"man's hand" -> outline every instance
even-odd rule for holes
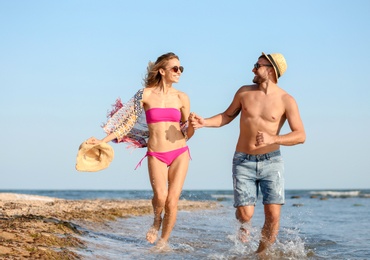
[[[205,119],[202,117],[194,113],[192,113],[190,118],[189,116],[189,120],[192,125],[194,129],[198,129],[204,127],[205,125]]]
[[[256,136],[256,146],[267,145],[273,144],[275,143],[274,136],[272,136],[264,132],[261,132],[259,130]]]

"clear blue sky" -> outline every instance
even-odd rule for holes
[[[0,0],[0,110],[2,147],[0,168],[1,174],[0,189],[150,189],[147,173],[147,161],[135,172],[135,166],[145,153],[145,149],[127,150],[125,145],[112,144],[116,157],[108,169],[95,173],[81,173],[74,169],[79,144],[92,135],[101,138],[105,135],[100,127],[105,120],[107,111],[118,96],[127,101],[141,87],[147,63],[162,54],[171,51],[177,53],[185,70],[179,82],[175,87],[187,93],[191,100],[191,110],[205,117],[224,111],[230,103],[236,90],[242,85],[251,83],[253,77],[252,66],[262,52],[284,54],[289,67],[278,85],[293,95],[298,103],[307,133],[306,144],[281,148],[286,165],[286,189],[347,189],[370,188],[369,150],[370,144],[370,1],[311,0],[307,1],[212,1],[208,0],[166,1],[95,1],[91,0],[39,1],[14,1]],[[189,143],[192,159],[184,189],[232,189],[231,172],[231,161],[238,135],[238,118],[230,124],[220,129],[199,129]]]

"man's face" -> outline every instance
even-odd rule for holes
[[[265,58],[259,58],[257,62],[254,66],[252,70],[252,71],[255,75],[255,77],[253,79],[253,83],[260,84],[265,81],[269,80],[269,74],[273,68],[270,62]]]

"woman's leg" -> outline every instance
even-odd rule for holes
[[[169,168],[168,177],[168,194],[167,199],[165,203],[165,214],[163,219],[161,239],[161,243],[167,243],[171,233],[176,221],[179,197],[180,197],[181,193],[188,169],[189,162],[190,158],[188,152],[184,152],[179,156],[175,159]]]
[[[153,224],[147,233],[146,238],[150,243],[154,243],[157,240],[158,232],[161,226],[162,220],[162,213],[165,206],[166,201],[168,193],[167,182],[168,184],[168,169],[166,164],[160,161],[156,158],[152,156],[148,156],[148,163],[149,177],[153,192],[152,205],[153,206],[154,218]]]

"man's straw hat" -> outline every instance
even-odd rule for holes
[[[278,78],[279,78],[284,74],[287,68],[287,64],[285,59],[283,55],[279,53],[267,54],[266,54],[262,52],[262,56],[263,54],[270,62],[273,66],[274,70],[275,70],[276,82],[277,84]]]
[[[86,172],[94,172],[102,170],[108,167],[114,157],[114,152],[112,147],[108,144],[104,142],[97,144],[88,144],[84,141],[80,146],[78,152],[76,166],[76,170]]]

